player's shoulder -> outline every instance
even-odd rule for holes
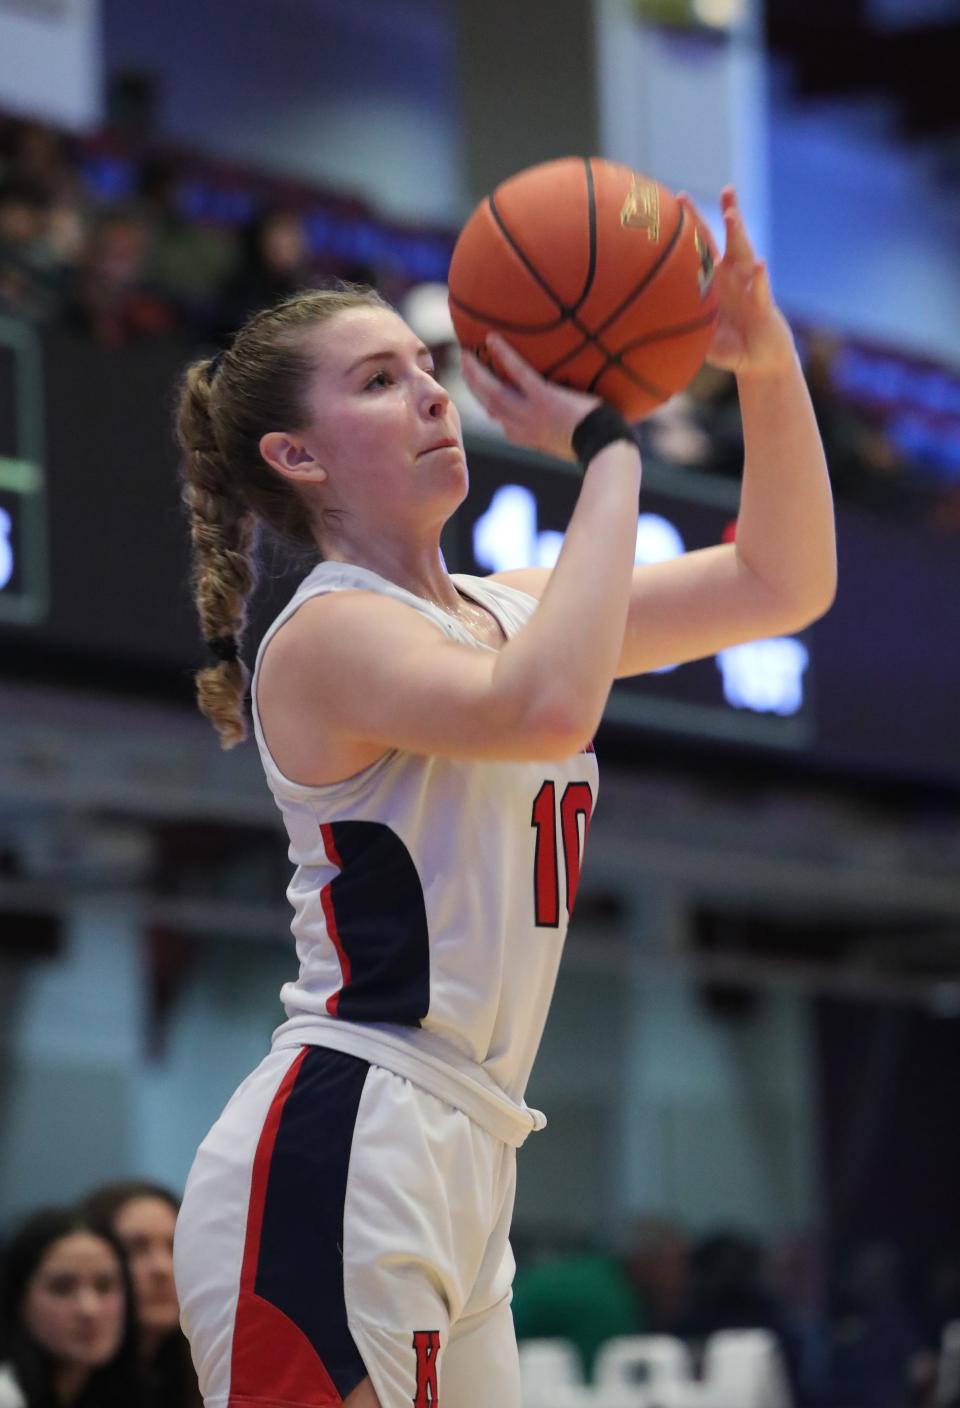
[[[314,660],[321,651],[328,668],[332,659],[368,641],[411,634],[429,637],[436,633],[432,623],[423,615],[395,597],[359,587],[346,587],[338,590],[320,592],[306,598],[277,631],[271,643],[275,656],[304,651]]]

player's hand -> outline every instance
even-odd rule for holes
[[[515,443],[560,459],[572,460],[571,436],[578,423],[601,402],[599,397],[557,385],[545,379],[520,356],[500,334],[489,333],[485,342],[495,370],[487,369],[475,354],[465,351],[462,358],[463,375],[470,389],[490,416],[499,422],[508,438]]]
[[[725,252],[716,272],[719,301],[719,315],[713,340],[707,355],[710,364],[741,376],[776,374],[791,367],[795,356],[794,341],[788,324],[773,301],[765,262],[758,259],[746,230],[733,186],[726,186],[721,193],[721,206],[725,227]]]

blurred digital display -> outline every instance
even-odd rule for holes
[[[606,716],[618,722],[794,748],[809,744],[813,736],[813,660],[808,639],[785,637],[742,643],[707,659],[662,669],[615,684]],[[494,441],[470,446],[471,496],[457,518],[458,566],[479,575],[529,566],[552,567],[557,560],[579,487],[579,473],[529,457],[523,458]],[[635,562],[640,565],[665,561],[691,550],[730,541],[734,528],[739,488],[727,482],[666,473],[647,467],[637,528]]]
[[[960,23],[960,0],[866,0],[866,8],[869,21],[874,28],[895,29],[915,29],[924,25],[943,25]]]
[[[31,330],[23,325],[0,318],[0,620],[28,623],[37,621],[45,611],[48,593],[48,566],[46,548],[46,512],[42,455],[42,393],[40,352]]]
[[[10,527],[0,534],[0,567],[11,573],[0,598],[11,603],[24,584],[17,573],[44,557],[19,547],[23,508],[45,503],[50,546],[50,601],[42,616],[0,617],[0,669],[19,678],[59,679],[89,688],[174,696],[189,704],[192,672],[205,658],[190,591],[188,537],[181,507],[170,408],[188,349],[163,341],[110,350],[75,336],[48,329],[43,336],[46,447],[39,459],[24,449],[15,415],[16,359],[0,346],[0,452],[16,479],[28,465],[43,465],[39,493],[0,487],[0,512],[10,514]],[[637,732],[761,750],[836,773],[960,783],[956,720],[960,715],[960,663],[949,609],[960,596],[960,556],[955,535],[842,504],[838,506],[839,592],[829,613],[800,636],[743,644],[714,657],[616,684],[606,718]],[[482,574],[526,562],[553,563],[575,502],[579,480],[573,471],[492,438],[468,438],[471,493],[443,536],[449,569]],[[637,525],[636,560],[650,563],[726,540],[736,515],[740,486],[732,480],[658,464],[647,457]],[[311,554],[267,546],[243,655],[252,662],[260,636],[313,565]]]

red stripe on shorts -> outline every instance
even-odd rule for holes
[[[231,1382],[228,1408],[292,1404],[302,1405],[306,1408],[336,1408],[343,1402],[321,1360],[300,1328],[273,1305],[255,1292],[270,1165],[283,1111],[309,1049],[305,1046],[289,1067],[271,1103],[262,1128],[253,1163],[243,1259],[231,1355]]]
[[[343,990],[350,983],[351,971],[350,959],[343,946],[339,932],[331,894],[332,880],[322,888],[320,898],[328,934],[338,955],[342,977],[341,987],[327,999],[326,1010],[333,1016],[337,1016],[340,997]],[[332,827],[328,824],[321,824],[320,828],[327,856],[329,860],[343,871],[343,864],[334,841]]]

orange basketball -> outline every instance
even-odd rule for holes
[[[450,307],[458,339],[465,348],[481,352],[487,331],[500,330],[525,359],[549,379],[601,395],[631,419],[639,419],[688,384],[704,361],[717,317],[717,292],[713,276],[719,253],[708,228],[663,185],[622,165],[597,158],[564,158],[528,168],[502,183],[470,216],[455,245],[449,272]]]

